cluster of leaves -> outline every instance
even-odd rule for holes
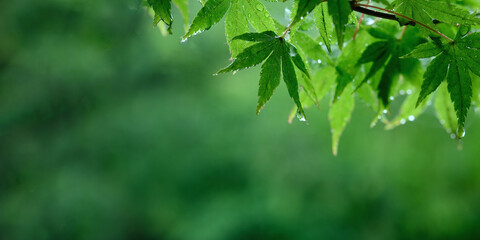
[[[199,1],[203,5],[188,27],[187,0],[148,0],[144,3],[155,12],[154,25],[161,21],[171,30],[172,22],[171,1],[178,6],[184,17],[187,28],[183,41],[212,27],[225,16],[225,33],[232,57],[232,63],[217,73],[233,72],[262,64],[259,83],[257,114],[270,99],[283,78],[289,93],[295,104],[290,120],[296,116],[305,122],[305,108],[319,105],[321,99],[331,96],[329,118],[332,130],[333,153],[337,153],[339,139],[353,112],[357,98],[375,111],[372,127],[381,120],[388,130],[414,120],[432,104],[441,123],[453,138],[460,139],[465,135],[465,123],[469,110],[480,103],[480,33],[478,29],[480,19],[474,11],[480,4],[476,1],[430,0],[378,0],[374,1],[348,0],[295,0],[291,3],[283,3],[291,13],[285,26],[271,16],[261,0],[215,0]],[[268,2],[281,2],[273,0]]]

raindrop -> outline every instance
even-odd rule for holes
[[[388,113],[388,110],[384,109],[386,110],[383,110],[383,113],[386,114]]]
[[[262,11],[264,10],[264,6],[261,4],[257,4],[256,6],[257,10]]]
[[[319,59],[318,61],[317,59],[317,63],[320,64],[323,62]]]
[[[408,115],[408,120],[410,121],[414,121],[415,120],[415,116],[414,115],[410,115],[409,117]]]
[[[457,137],[457,135],[453,133],[450,135],[451,139],[456,139]]]
[[[460,140],[461,139],[465,137],[465,130],[463,126],[458,126],[457,131],[457,136]]]
[[[405,91],[404,90],[400,90],[399,93],[401,95],[405,95]]]
[[[302,122],[306,122],[306,119],[304,114],[299,110],[297,112],[297,116],[298,120]]]
[[[406,124],[406,120],[405,119],[401,119],[400,122],[401,126],[402,125]]]
[[[411,89],[409,89],[406,91],[407,95],[411,95],[413,93]]]
[[[389,99],[392,101],[394,100],[394,97],[392,96],[391,95]]]

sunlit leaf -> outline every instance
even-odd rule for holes
[[[338,100],[334,102],[330,108],[329,115],[329,119],[331,128],[332,138],[332,150],[334,155],[337,155],[340,138],[346,126],[350,120],[354,108],[355,102],[354,95],[352,94],[353,88],[352,84],[350,84],[339,98]]]

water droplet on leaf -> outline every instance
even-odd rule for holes
[[[297,112],[297,116],[298,120],[302,122],[306,122],[306,118],[304,114],[299,109]]]
[[[465,133],[465,128],[462,126],[458,126],[457,130],[457,134],[456,134],[458,139],[461,139],[465,137],[466,131]]]

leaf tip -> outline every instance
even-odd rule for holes
[[[332,152],[335,157],[339,156],[338,155],[338,144],[333,143],[332,146]]]

